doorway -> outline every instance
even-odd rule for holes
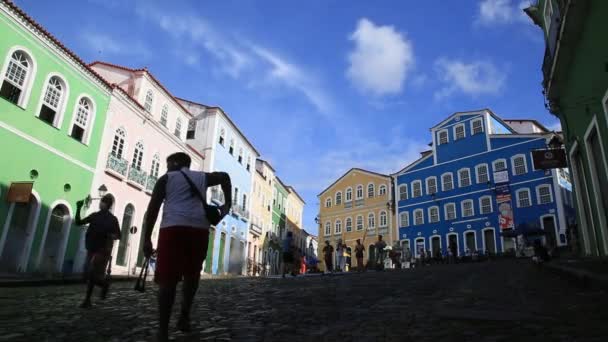
[[[218,265],[217,274],[221,275],[222,274],[224,273],[224,258],[225,246],[226,234],[222,232],[221,234],[220,241],[218,257]]]
[[[63,245],[64,238],[68,238],[64,235],[68,233],[71,221],[68,209],[65,205],[59,204],[52,209],[46,230],[46,236],[43,243],[43,247],[39,259],[39,270],[46,273],[57,272],[61,272],[61,263],[64,256],[60,255],[64,252]]]
[[[215,229],[211,228],[209,230],[209,239],[208,243],[206,256],[205,261],[205,265],[204,272],[210,274],[212,273],[213,257],[213,250],[215,234]]]
[[[483,238],[485,251],[483,251],[484,253],[488,252],[492,255],[496,254],[496,243],[494,229],[492,228],[488,228],[490,229],[484,229],[483,234]]]
[[[438,236],[435,236],[431,237],[431,249],[432,255],[430,256],[434,257],[439,253],[441,253],[441,238]]]
[[[116,259],[116,264],[122,266],[126,266],[127,257],[128,251],[130,234],[129,230],[132,225],[133,218],[134,214],[134,209],[133,205],[129,204],[125,208],[121,228],[121,236],[118,248]]]
[[[34,233],[35,227],[37,223],[40,206],[40,202],[34,195],[30,195],[29,203],[13,203],[8,215],[4,233],[5,235],[4,242],[0,247],[0,271],[11,272],[17,272],[22,270],[22,266],[25,250],[27,246],[29,236]]]
[[[423,250],[426,253],[425,243],[424,238],[419,238],[415,240],[415,255],[416,257],[420,257]]]
[[[454,257],[457,257],[459,254],[460,256],[460,250],[459,246],[458,235],[455,233],[449,233],[447,236],[448,247],[449,249],[453,249],[455,250]]]
[[[465,233],[465,244],[467,249],[472,253],[476,251],[477,249],[476,243],[475,232],[474,231],[470,231]]]
[[[545,245],[549,248],[555,248],[557,243],[557,237],[555,220],[555,216],[551,215],[541,217],[541,224],[544,231],[546,233],[545,238]]]

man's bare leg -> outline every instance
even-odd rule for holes
[[[173,304],[174,304],[176,292],[176,282],[168,285],[159,286],[158,300],[159,302],[159,320],[158,341],[161,342],[168,341],[169,323]]]

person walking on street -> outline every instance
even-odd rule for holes
[[[384,261],[385,253],[384,248],[386,247],[386,243],[383,239],[383,235],[378,235],[378,239],[375,244],[376,252],[377,250],[377,255],[376,266],[377,270],[383,270],[384,268]]]
[[[359,272],[363,272],[364,270],[363,258],[364,254],[365,248],[361,243],[361,239],[357,239],[356,242],[355,250],[355,254],[357,261],[357,271]]]
[[[85,263],[85,278],[87,281],[87,292],[81,308],[86,308],[91,307],[91,298],[93,290],[96,285],[102,287],[101,296],[102,300],[106,298],[109,288],[109,279],[106,279],[106,270],[110,261],[114,240],[120,239],[120,228],[117,218],[109,211],[113,204],[113,197],[107,193],[100,201],[99,211],[93,213],[81,220],[81,210],[85,202],[81,200],[76,203],[77,208],[75,216],[75,221],[76,225],[89,225],[85,237],[85,246],[87,251],[87,255]]]
[[[285,278],[286,272],[290,272],[292,276],[295,276],[295,270],[294,266],[295,256],[296,252],[293,247],[293,233],[290,231],[288,231],[284,240],[283,241],[283,252],[282,257],[283,255],[283,264],[282,277]]]
[[[186,153],[178,152],[167,157],[167,173],[158,179],[152,193],[143,228],[144,238],[143,251],[146,258],[152,257],[153,249],[151,236],[162,204],[163,211],[158,238],[156,268],[154,278],[159,287],[158,294],[159,318],[158,341],[168,341],[168,328],[176,293],[177,283],[183,279],[181,313],[177,325],[178,330],[185,332],[190,331],[190,314],[193,300],[199,285],[200,275],[207,251],[211,222],[216,225],[229,212],[232,202],[232,187],[229,175],[223,172],[204,173],[190,170],[191,159]],[[208,187],[220,185],[225,199],[223,206],[217,207],[207,204],[205,195]]]
[[[325,244],[326,244],[322,250],[324,255],[325,269],[326,272],[331,273],[333,270],[333,248],[328,240],[326,240]]]
[[[337,257],[336,270],[340,272],[344,272],[344,246],[341,239],[339,239],[336,245],[335,251]]]

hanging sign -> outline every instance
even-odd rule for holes
[[[535,169],[543,170],[559,168],[563,168],[567,167],[565,151],[566,150],[559,148],[555,149],[548,149],[536,150],[532,151],[533,163]]]
[[[509,184],[496,185],[496,200],[498,205],[499,215],[499,226],[501,230],[510,229],[514,228],[514,224],[512,204]]]
[[[7,201],[10,203],[29,203],[30,198],[33,187],[33,182],[14,182],[10,184],[9,190],[7,196]]]

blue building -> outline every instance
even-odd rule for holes
[[[181,104],[191,112],[195,119],[190,122],[188,129],[188,142],[203,158],[202,171],[209,172],[221,171],[226,172],[231,176],[233,199],[231,214],[225,217],[215,228],[211,229],[207,256],[204,267],[204,272],[210,274],[243,274],[246,263],[247,249],[247,240],[249,229],[252,184],[255,170],[255,161],[260,154],[224,111],[218,107],[212,107],[185,100],[180,99]],[[217,204],[224,203],[224,197],[218,185],[208,191],[207,197]]]
[[[515,240],[500,233],[514,228],[543,229],[547,234],[542,240],[555,246],[561,246],[567,243],[566,233],[567,225],[572,223],[573,213],[570,180],[566,169],[536,170],[533,165],[532,150],[546,148],[547,144],[555,134],[533,120],[503,120],[487,109],[478,111],[456,113],[431,128],[432,139],[431,150],[423,152],[420,158],[392,176],[395,183],[396,217],[399,239],[411,249],[414,255],[418,256],[422,248],[432,251],[434,256],[437,250],[445,251],[451,245],[457,246],[458,254],[462,255],[467,251],[486,251],[493,254],[503,253],[515,248]]]

